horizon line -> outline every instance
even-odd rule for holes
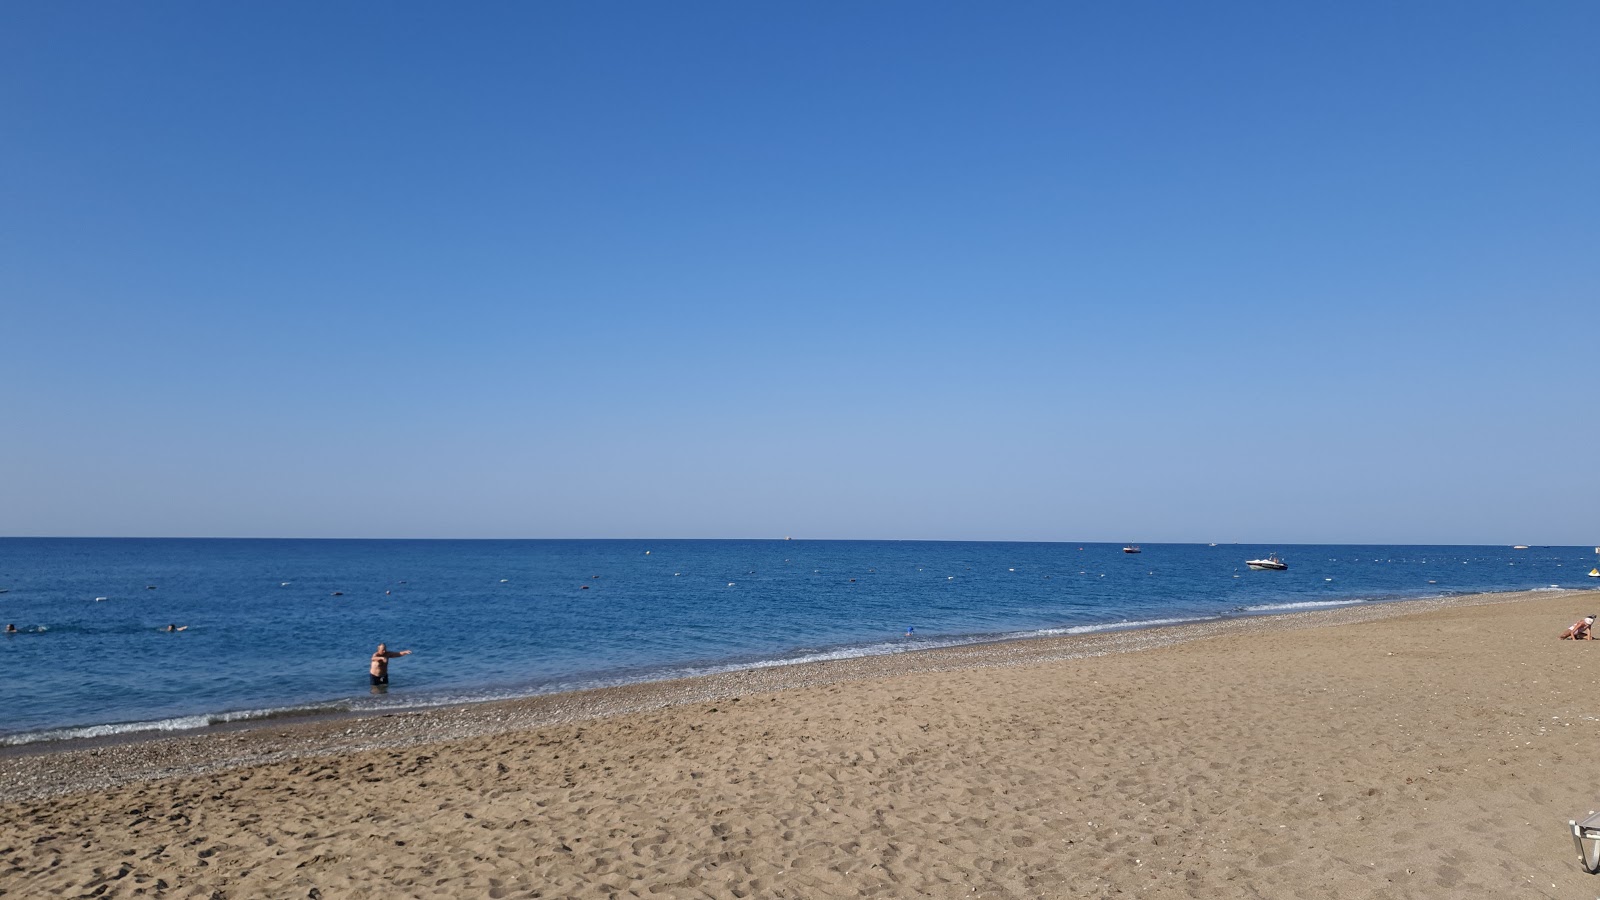
[[[290,541],[499,541],[531,541],[700,542],[859,542],[1033,544],[1155,546],[1391,546],[1442,547],[1493,547],[1537,549],[1591,546],[1586,544],[1432,543],[1329,541],[1257,541],[1241,540],[1219,541],[1115,541],[1107,540],[921,538],[875,538],[737,537],[419,537],[209,535],[0,535],[0,540],[147,540]],[[1600,552],[1600,543],[1595,543],[1596,552]]]

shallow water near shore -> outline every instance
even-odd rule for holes
[[[0,637],[0,745],[142,731],[181,731],[226,722],[344,709],[361,710],[439,705],[1041,634],[1061,634],[1484,591],[1591,587],[1592,547],[1144,545],[1140,554],[1124,554],[1120,544],[761,541],[393,541],[161,539],[3,539],[0,547],[0,621],[16,624],[19,634]],[[366,660],[378,640],[416,653],[392,664],[390,690],[373,695],[366,684]],[[1243,562],[1275,551],[1290,563],[1288,572],[1250,571]],[[181,634],[162,631],[168,623],[189,626]]]

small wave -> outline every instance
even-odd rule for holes
[[[893,654],[916,650],[934,649],[979,642],[985,639],[973,637],[944,640],[920,639],[896,642],[882,642],[864,645],[841,647],[798,655],[715,665],[678,668],[667,674],[667,678],[693,677],[804,664]]]
[[[206,727],[210,724],[208,715],[178,717],[146,722],[118,723],[56,729],[34,732],[28,732],[0,737],[0,746],[15,746],[40,742],[64,740],[86,739],[154,731],[168,732],[189,730]]]
[[[154,732],[182,732],[231,723],[295,717],[347,711],[352,707],[346,703],[329,704],[234,711],[202,715],[183,716],[147,721],[103,724],[53,729],[0,736],[0,747],[66,740],[79,740]]]
[[[1117,630],[1129,630],[1175,624],[1184,624],[1214,620],[1216,616],[1201,616],[1199,617],[1182,617],[1141,620],[1131,620],[1119,622],[1057,627],[1005,635],[1001,639],[1086,634]]]
[[[1315,601],[1305,601],[1274,604],[1265,604],[1241,607],[1240,612],[1261,612],[1330,607],[1360,604],[1368,601],[1361,599],[1347,599],[1343,600]]]

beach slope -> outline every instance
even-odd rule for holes
[[[1596,896],[1600,880],[1581,873],[1564,824],[1600,806],[1592,763],[1600,726],[1595,697],[1600,644],[1556,641],[1556,633],[1600,601],[1595,593],[1550,593],[1295,617],[1197,631],[1127,653],[1067,639],[968,650],[941,658],[915,654],[778,689],[752,675],[748,691],[719,691],[607,716],[401,746],[338,750],[339,723],[315,725],[323,751],[247,766],[251,743],[286,739],[271,729],[190,739],[236,759],[185,775],[19,800],[24,777],[101,750],[6,759],[12,799],[0,808],[0,895],[131,897],[971,897],[1334,898]]]

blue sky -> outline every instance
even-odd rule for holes
[[[690,4],[5,4],[0,22],[0,535],[759,537],[1600,543],[1600,183],[1600,8],[1591,3],[1243,4]]]

